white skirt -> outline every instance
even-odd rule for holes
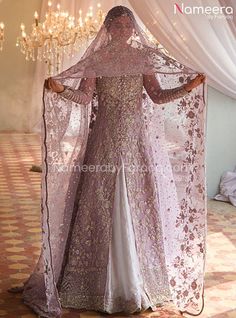
[[[139,311],[148,309],[150,306],[153,310],[157,309],[155,305],[151,304],[148,296],[144,289],[142,276],[141,274],[138,256],[136,248],[135,238],[132,221],[128,199],[127,185],[126,184],[124,163],[121,156],[121,164],[117,173],[115,191],[112,231],[112,238],[109,250],[109,257],[105,297],[105,310],[109,313],[114,313],[116,310],[111,302],[118,298],[122,299],[131,304],[135,303],[138,304],[134,311]]]

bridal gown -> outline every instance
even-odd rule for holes
[[[66,262],[62,272],[58,290],[62,307],[94,310],[111,313],[124,311],[131,313],[137,311],[155,307],[171,300],[163,243],[164,238],[162,232],[160,217],[158,213],[158,189],[153,177],[151,168],[153,155],[146,132],[142,109],[143,75],[131,75],[133,76],[101,77],[96,79],[96,91],[98,95],[98,111],[96,120],[88,139],[84,160],[84,164],[87,168],[82,171],[78,191],[78,210],[71,228],[71,236],[67,251]],[[168,92],[162,91],[162,98],[166,102],[184,95],[186,91],[182,89],[174,89]],[[78,90],[66,89],[62,94],[65,98],[76,101],[78,94],[83,94]]]

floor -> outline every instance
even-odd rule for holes
[[[26,279],[33,269],[39,253],[41,236],[40,221],[40,173],[28,171],[32,164],[40,164],[40,145],[38,136],[31,134],[6,134],[0,134],[0,178],[1,182],[0,189],[1,196],[0,201],[0,246],[2,253],[0,265],[0,317],[13,318],[30,318],[37,317],[21,300],[21,294],[9,294],[6,289],[20,284]],[[236,318],[236,208],[227,203],[208,200],[208,223],[207,254],[205,282],[205,307],[203,313],[197,317],[204,318]],[[145,317],[176,318],[180,316],[174,312],[167,309],[155,312],[147,311],[141,314],[131,315],[137,317]],[[83,318],[94,317],[102,317],[98,313],[91,311],[83,312],[64,310],[63,318],[71,318],[78,317]],[[118,315],[109,315],[109,317],[118,317]],[[186,314],[185,317],[193,317]]]

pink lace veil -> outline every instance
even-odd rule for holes
[[[183,97],[164,104],[154,104],[143,88],[143,120],[152,145],[153,171],[159,194],[159,212],[161,217],[163,233],[167,239],[163,242],[169,279],[169,285],[174,303],[182,311],[194,315],[200,314],[203,308],[204,277],[206,248],[206,191],[205,168],[205,134],[206,110],[204,97],[206,89],[202,84]],[[92,128],[92,123],[96,118],[96,112],[99,111],[96,90],[89,105],[85,105],[72,102],[53,92],[44,88],[43,97],[42,126],[42,196],[41,204],[42,219],[42,247],[40,256],[33,272],[24,284],[23,299],[34,311],[46,317],[60,316],[62,311],[57,287],[63,266],[65,249],[69,246],[71,230],[77,207],[77,188],[81,172],[75,168],[82,164],[88,136]],[[82,78],[125,76],[141,74],[155,74],[163,90],[177,87],[195,77],[198,73],[167,55],[150,41],[137,23],[132,12],[127,7],[119,6],[109,11],[100,30],[79,61],[75,65],[53,78],[77,90]],[[109,25],[119,15],[128,15],[133,22],[133,34],[129,39],[127,49],[119,49],[119,41],[112,43],[109,31]]]

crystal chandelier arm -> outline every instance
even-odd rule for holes
[[[64,84],[65,89],[62,92],[58,93],[60,95],[67,99],[80,104],[84,104],[86,105],[90,103],[92,99],[96,84],[96,79],[94,78],[83,78],[78,89],[74,89],[68,86],[65,86]]]
[[[181,87],[176,87],[172,89],[162,89],[155,75],[143,75],[143,81],[144,87],[152,101],[157,104],[167,103],[184,96],[190,92],[185,89],[185,85],[179,86]]]

